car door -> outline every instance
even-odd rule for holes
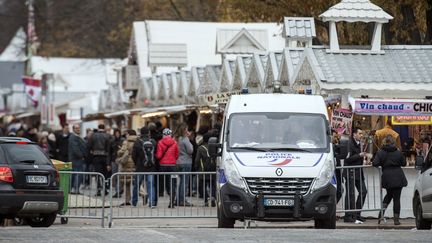
[[[432,218],[432,149],[429,149],[428,155],[426,156],[425,163],[425,167],[422,174],[421,175],[421,187],[422,193],[423,211],[425,215],[425,217],[430,218]]]

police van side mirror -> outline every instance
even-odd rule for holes
[[[217,157],[222,155],[220,154],[222,154],[220,150],[222,147],[222,146],[219,142],[218,144],[218,139],[215,137],[211,137],[208,142],[209,146],[209,153],[210,157]]]
[[[416,156],[415,165],[415,169],[418,170],[422,170],[424,163],[424,157],[420,155],[418,156]]]

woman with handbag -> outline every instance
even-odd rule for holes
[[[120,149],[117,153],[117,157],[115,162],[119,165],[119,172],[135,172],[135,164],[132,158],[132,151],[134,144],[137,139],[137,133],[133,130],[128,130],[126,139],[123,143]],[[125,194],[125,202],[119,205],[120,206],[131,205],[131,193],[132,179],[132,175],[120,175],[120,182],[121,186],[124,190]]]
[[[378,225],[384,217],[385,210],[393,198],[394,225],[400,225],[399,219],[401,206],[400,204],[400,200],[402,188],[407,186],[407,180],[401,167],[406,165],[406,161],[404,156],[402,152],[395,147],[395,139],[391,135],[387,135],[383,141],[381,149],[377,152],[376,156],[373,161],[373,166],[377,167],[380,166],[382,167],[382,188],[385,188],[387,192],[383,200],[383,211],[379,213],[378,218]]]

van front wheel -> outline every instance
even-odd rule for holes
[[[325,219],[315,219],[314,222],[314,227],[317,229],[336,229],[336,215],[334,215],[329,218]]]
[[[235,220],[236,219],[227,218],[222,210],[223,210],[219,205],[217,209],[218,223],[218,228],[234,228]]]

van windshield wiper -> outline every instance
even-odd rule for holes
[[[34,164],[35,162],[35,160],[22,160],[18,162],[25,163],[30,163]]]
[[[253,147],[248,147],[244,146],[246,147],[231,147],[231,149],[241,149],[253,151],[268,152],[272,151],[270,149],[266,149]]]
[[[300,148],[272,148],[268,150],[275,151],[295,151],[304,152],[308,152],[310,153],[311,151],[306,149]]]

